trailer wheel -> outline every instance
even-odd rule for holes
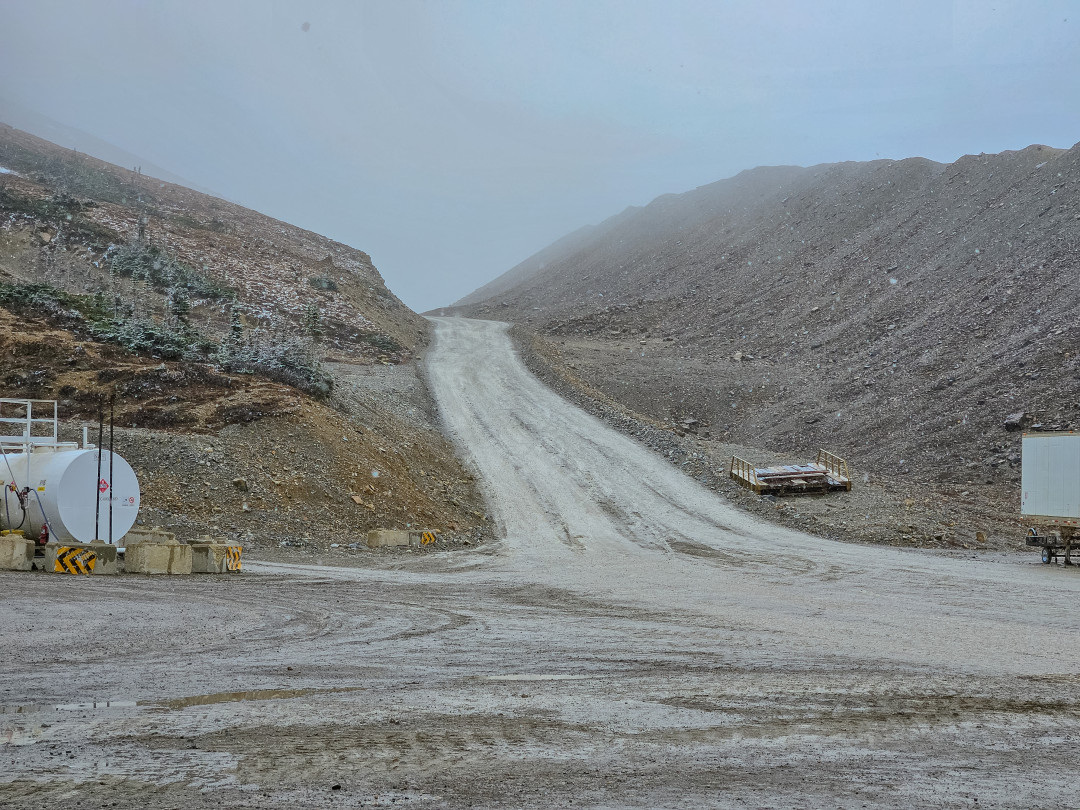
[[[1041,558],[1043,563],[1048,564],[1052,562],[1054,557],[1050,548],[1048,547],[1043,547],[1042,552]]]

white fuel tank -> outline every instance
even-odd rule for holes
[[[46,518],[54,539],[86,543],[96,539],[118,543],[135,523],[139,511],[140,491],[137,478],[131,466],[120,456],[103,449],[101,453],[100,477],[98,473],[98,449],[56,449],[38,447],[27,453],[10,453],[0,456],[0,483],[4,484],[0,504],[0,524],[5,528],[18,528],[24,514],[18,499],[8,485],[14,483],[19,491],[30,486],[22,529],[29,535],[37,536]],[[112,528],[110,537],[109,514],[110,503],[112,507]],[[113,470],[110,481],[110,459]]]

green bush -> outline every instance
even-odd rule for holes
[[[0,282],[0,305],[19,315],[31,316],[35,315],[42,316],[55,320],[78,320],[98,313],[95,299],[89,296],[79,296],[70,294],[46,284]]]
[[[92,339],[119,345],[133,353],[168,360],[205,361],[216,345],[185,324],[168,325],[145,319],[106,319],[89,323],[88,330]]]
[[[114,316],[103,294],[75,295],[45,284],[27,284],[0,282],[0,305],[19,315],[43,317],[96,341],[118,345],[135,354],[169,360],[181,360],[209,363],[222,370],[237,373],[256,373],[323,399],[330,396],[334,381],[324,370],[310,342],[295,338],[282,342],[244,341],[238,313],[234,310],[232,334],[221,343],[212,342],[183,320],[167,324],[126,315]]]
[[[362,342],[367,344],[382,352],[389,354],[398,354],[404,352],[404,347],[393,338],[384,334],[372,332],[360,334],[357,338],[358,342]]]
[[[11,212],[28,216],[36,220],[51,224],[58,229],[65,228],[75,235],[99,243],[115,242],[120,237],[114,230],[91,220],[82,215],[83,210],[97,206],[92,202],[84,202],[65,194],[57,194],[50,198],[36,198],[21,194],[0,185],[0,211]]]
[[[160,290],[183,288],[190,297],[220,300],[234,297],[234,293],[158,246],[148,245],[141,242],[132,242],[110,251],[105,258],[114,273],[146,282]]]
[[[214,361],[222,370],[240,373],[258,373],[271,379],[289,385],[321,399],[328,398],[333,389],[333,378],[325,372],[310,343],[294,338],[283,342],[266,345],[249,343],[241,346],[221,344]]]

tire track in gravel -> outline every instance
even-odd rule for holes
[[[1030,612],[1028,588],[1041,588],[1061,620],[1072,623],[1064,604],[1080,595],[1080,578],[1048,578],[1029,566],[1003,566],[896,549],[837,543],[765,523],[738,510],[629,439],[557,396],[524,369],[501,323],[455,318],[435,318],[435,342],[428,356],[428,376],[449,432],[479,472],[498,522],[505,532],[504,552],[491,570],[540,583],[675,604],[710,613],[731,608],[767,628],[779,622],[794,636],[861,656],[898,655],[907,660],[951,659],[962,650],[971,666],[1022,666],[1020,655],[1080,661],[1080,649],[1063,649],[1044,620]],[[906,638],[901,648],[894,641],[901,627]],[[566,538],[576,538],[581,546],[571,549]]]

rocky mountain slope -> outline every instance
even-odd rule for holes
[[[1014,500],[1019,472],[1019,431],[1024,426],[1080,428],[1080,146],[1065,150],[1033,145],[1021,151],[966,157],[947,165],[921,159],[799,167],[764,167],[679,195],[664,195],[643,208],[632,208],[515,268],[504,277],[460,302],[459,312],[521,323],[556,341],[566,365],[588,385],[676,429],[684,422],[721,440],[802,457],[823,446],[848,457],[858,471],[1002,499]]]
[[[474,543],[484,527],[482,498],[441,433],[415,361],[427,343],[427,323],[390,293],[366,253],[224,201],[72,152],[9,127],[0,128],[0,397],[59,399],[63,438],[75,439],[82,424],[95,423],[103,400],[116,393],[117,450],[132,461],[144,488],[143,522],[165,525],[185,535],[226,534],[260,545],[346,548],[373,527],[427,526]]]

